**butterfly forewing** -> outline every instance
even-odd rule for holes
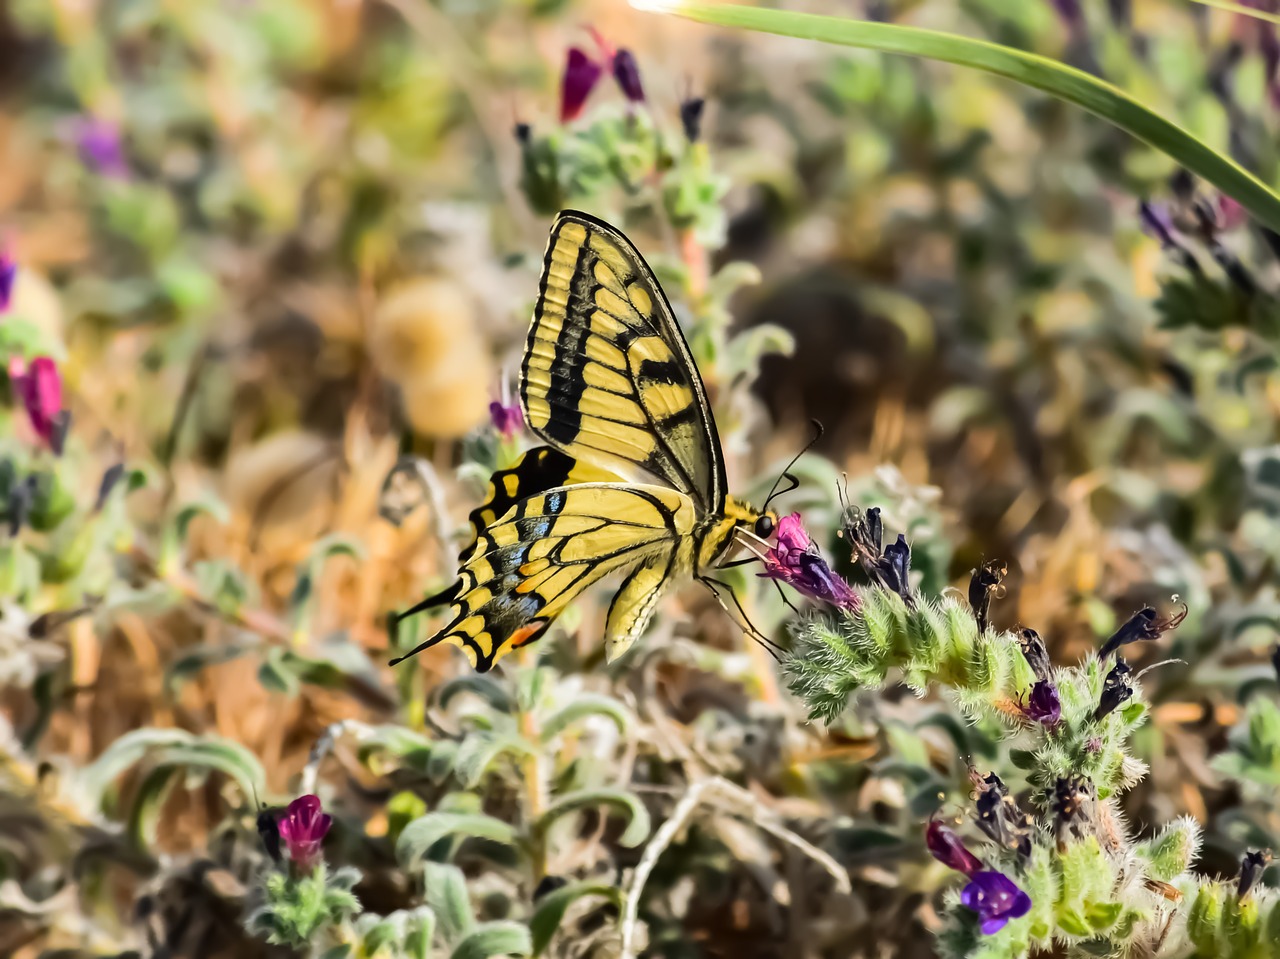
[[[722,509],[725,482],[719,444],[702,384],[670,306],[648,266],[628,240],[613,228],[582,213],[564,212],[552,229],[540,292],[523,363],[521,393],[531,428],[543,439],[576,458],[596,463],[636,483],[659,481],[693,497],[703,512],[717,513]]]

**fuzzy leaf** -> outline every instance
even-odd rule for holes
[[[452,941],[459,939],[474,927],[475,922],[464,875],[458,867],[450,864],[428,862],[423,864],[423,878],[424,898],[434,917],[438,918],[446,939]]]
[[[637,846],[647,838],[650,832],[650,817],[647,809],[635,794],[621,789],[594,789],[575,792],[561,797],[555,802],[539,817],[534,826],[535,832],[545,836],[551,825],[561,817],[584,808],[599,805],[611,805],[627,816],[627,826],[618,841],[624,846],[629,848]]]
[[[544,896],[538,901],[529,925],[532,938],[532,953],[540,956],[549,946],[569,907],[577,900],[594,896],[604,898],[621,910],[624,904],[624,894],[618,887],[602,883],[584,882],[571,883]]]
[[[510,921],[496,921],[479,924],[452,950],[451,959],[488,959],[495,956],[529,956],[532,952],[532,942],[529,930],[521,924]]]
[[[543,723],[541,729],[541,738],[544,743],[548,743],[564,732],[571,726],[592,716],[602,716],[613,721],[620,734],[625,734],[630,722],[630,714],[622,704],[612,697],[595,694],[583,694],[576,697],[572,703],[548,717]]]
[[[513,826],[494,817],[478,813],[473,814],[440,812],[432,812],[413,821],[405,827],[396,843],[396,854],[399,861],[408,868],[424,857],[435,843],[447,837],[456,836],[463,838],[481,838],[511,846],[518,846],[518,835]]]

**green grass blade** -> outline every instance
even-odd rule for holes
[[[703,23],[929,59],[970,67],[1026,85],[1082,107],[1174,158],[1179,164],[1236,200],[1263,225],[1280,233],[1280,195],[1227,156],[1222,155],[1172,121],[1156,113],[1120,89],[1096,77],[1056,61],[994,43],[921,28],[727,4],[692,3],[675,0],[631,0],[638,8],[672,14]]]
[[[1280,24],[1280,15],[1249,7],[1227,0],[1192,0],[1192,2],[1273,23]]]

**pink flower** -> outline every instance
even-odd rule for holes
[[[490,419],[495,430],[506,440],[510,441],[523,427],[524,421],[522,412],[518,404],[504,404],[498,401],[494,401],[489,404]]]
[[[930,820],[926,828],[925,837],[926,846],[933,857],[947,866],[966,875],[971,876],[983,869],[983,863],[966,848],[962,840],[951,828],[936,820]]]
[[[776,545],[768,549],[763,557],[766,569],[760,576],[785,582],[803,594],[846,609],[855,609],[859,601],[850,586],[829,567],[804,528],[799,513],[794,513],[779,519]]]
[[[303,870],[312,869],[321,858],[321,845],[332,824],[332,816],[322,812],[321,800],[316,796],[309,794],[296,799],[290,803],[278,825],[280,838],[284,841],[289,858]]]
[[[51,358],[43,356],[35,358],[29,366],[19,357],[15,356],[10,359],[8,372],[15,396],[25,410],[35,433],[56,455],[61,453],[69,418],[62,406],[62,389],[60,377],[55,363]]]
[[[579,116],[591,92],[599,81],[604,68],[578,47],[571,47],[568,52],[561,84],[561,100],[560,119],[563,124],[573,120]]]
[[[625,48],[615,49],[594,27],[587,27],[600,50],[601,60],[597,60],[578,47],[569,48],[561,86],[561,123],[569,122],[579,115],[592,91],[608,68],[624,97],[632,104],[644,103],[645,96],[637,61],[633,53]]]

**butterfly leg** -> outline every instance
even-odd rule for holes
[[[753,624],[733,589],[726,583],[700,574],[696,579],[709,590],[723,610],[750,636],[764,647],[776,661],[781,661],[778,653],[782,651],[782,647],[764,634]],[[719,591],[722,588],[727,591],[734,604],[738,615],[725,603]]]

